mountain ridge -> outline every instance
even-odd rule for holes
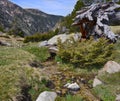
[[[45,13],[37,9],[25,9],[19,6],[14,3],[10,2],[12,1],[5,0],[1,0],[0,3],[0,26],[2,26],[5,30],[6,31],[11,31],[11,29],[14,33],[15,30],[19,30],[23,32],[25,36],[30,35],[31,35],[38,32],[41,33],[46,32],[52,29],[56,24],[58,22],[64,17],[61,16],[53,15]]]

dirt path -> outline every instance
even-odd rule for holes
[[[72,80],[73,78],[75,83],[76,82],[78,83],[80,87],[80,92],[79,90],[76,94],[81,96],[87,100],[85,101],[100,101],[99,99],[94,96],[91,92],[89,87],[87,85],[82,83],[83,82],[77,82],[80,81],[80,76],[78,75],[74,75],[76,74],[71,71],[65,71],[67,70],[63,71],[59,70],[59,68],[57,64],[51,61],[48,62],[46,62],[42,65],[44,65],[44,69],[42,71],[43,75],[45,75],[49,77],[51,81],[55,84],[55,86],[54,90],[56,91],[60,91],[62,96],[63,95],[64,95],[68,93],[68,90],[63,87],[67,82]],[[74,79],[75,78],[77,79]]]

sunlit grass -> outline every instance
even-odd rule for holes
[[[120,26],[110,26],[110,27],[113,32],[117,34],[118,33],[120,33]]]
[[[38,68],[33,68],[29,66],[29,63],[32,61],[36,60],[37,55],[36,50],[35,50],[33,50],[37,48],[32,48],[32,52],[27,50],[23,50],[22,48],[8,47],[1,47],[0,45],[0,101],[11,101],[14,97],[19,96],[21,96],[21,90],[23,86],[27,85],[31,87],[30,90],[30,92],[27,92],[31,94],[31,97],[34,101],[36,98],[43,89],[46,89],[43,83],[41,83],[41,78],[40,69]],[[38,49],[37,52],[41,52],[42,51],[38,51]],[[34,92],[36,93],[33,93]]]

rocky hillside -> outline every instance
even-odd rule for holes
[[[0,0],[0,26],[7,31],[13,31],[18,30],[22,32],[26,35],[30,35],[35,33],[38,32],[44,32],[48,31],[53,28],[56,24],[62,17],[63,16],[50,15],[36,9],[24,9],[21,7],[7,0]]]

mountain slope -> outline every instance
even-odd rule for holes
[[[50,15],[36,9],[24,9],[17,5],[7,0],[0,0],[0,26],[2,26],[5,30],[9,31],[10,30],[14,31],[12,30],[19,30],[26,34],[24,35],[29,35],[33,34],[37,32],[45,32],[51,30],[62,17],[63,16],[60,16]]]

